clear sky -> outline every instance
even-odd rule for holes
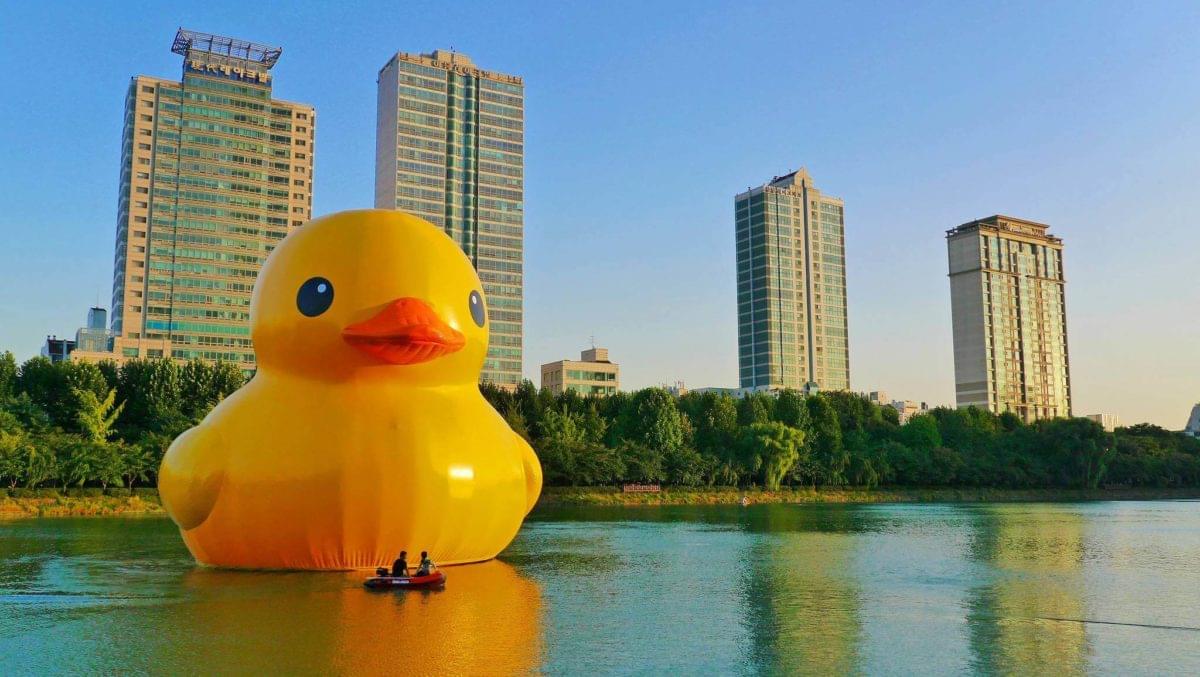
[[[952,344],[944,230],[995,212],[1045,222],[1064,240],[1071,367],[1076,414],[1113,411],[1125,422],[1149,421],[1179,430],[1200,394],[1200,254],[1196,236],[1200,195],[1200,7],[1193,3],[996,3],[828,3],[602,2],[466,3],[282,4],[211,1],[200,3],[5,3],[0,28],[0,346],[24,358],[36,354],[46,334],[72,335],[93,302],[110,303],[123,94],[132,74],[179,77],[181,59],[168,50],[177,26],[283,46],[276,70],[275,96],[317,106],[315,214],[372,206],[376,73],[394,52],[453,47],[484,68],[521,75],[526,80],[526,374],[536,382],[539,363],[577,355],[593,334],[621,365],[623,385],[632,388],[683,380],[688,386],[737,385],[733,194],[806,165],[821,190],[845,199],[852,387],[940,405],[954,402]]]

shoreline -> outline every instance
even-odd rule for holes
[[[869,489],[849,487],[811,488],[786,488],[775,491],[729,488],[666,488],[657,493],[625,493],[614,487],[549,487],[544,489],[536,507],[580,506],[663,506],[686,505],[739,505],[744,497],[752,504],[865,504],[888,503],[998,503],[1200,499],[1200,488],[1028,489],[968,488],[897,488]]]
[[[18,489],[0,490],[0,520],[45,517],[166,516],[156,489],[139,488],[132,491],[125,489],[102,490],[98,489]]]
[[[668,488],[656,493],[625,493],[614,487],[546,487],[534,508],[594,506],[622,507],[700,505],[739,505],[744,497],[752,504],[871,504],[894,503],[998,503],[1200,499],[1200,488],[1026,489],[927,489],[787,488],[771,492],[758,489],[716,488]],[[132,491],[125,489],[35,489],[0,490],[0,520],[46,517],[166,516],[156,489],[140,488]]]

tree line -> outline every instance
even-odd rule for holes
[[[224,397],[243,385],[245,378],[238,367],[225,362],[212,365],[197,361],[181,364],[168,360],[131,360],[119,366],[112,361],[95,364],[68,360],[55,362],[43,357],[33,358],[18,366],[10,351],[0,355],[0,483],[9,488],[156,486],[158,468],[167,448],[177,435],[198,422]]]
[[[830,392],[807,396],[792,390],[737,398],[713,393],[687,393],[680,398],[659,387],[601,397],[584,397],[570,391],[557,396],[526,381],[512,392],[484,383],[481,392],[514,429],[534,446],[542,463],[547,485],[576,486],[652,483],[679,486],[841,486],[1053,488],[1138,487],[1200,487],[1200,441],[1147,424],[1117,429],[1114,435],[1088,419],[1052,419],[1027,425],[1010,412],[998,416],[977,408],[937,408],[899,424],[897,411],[850,392]],[[200,421],[219,401],[245,383],[241,369],[229,363],[176,362],[160,359],[96,364],[35,358],[18,365],[10,352],[0,355],[0,484],[7,487],[154,486],[163,454],[177,435]]]
[[[828,392],[807,396],[793,390],[737,398],[717,393],[687,393],[679,398],[660,387],[601,397],[584,397],[569,391],[556,396],[525,381],[513,393],[485,384],[482,392],[513,428],[533,445],[541,460],[547,484],[581,486],[634,482],[684,486],[756,486],[772,489],[787,486],[1065,488],[1128,487],[1200,487],[1200,441],[1150,424],[1121,428],[1112,434],[1087,418],[1060,418],[1025,424],[1012,412],[996,415],[978,408],[935,408],[900,424],[897,411],[850,392]]]

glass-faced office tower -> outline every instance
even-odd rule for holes
[[[290,231],[310,219],[315,117],[313,106],[272,99],[272,69],[282,50],[237,39],[179,30],[171,50],[184,58],[181,81],[140,75],[133,78],[126,94],[112,304],[113,358],[156,357],[231,361],[247,371],[255,366],[249,328],[249,303],[255,278],[269,251]]]
[[[410,212],[442,228],[463,249],[476,268],[483,285],[490,323],[490,343],[482,379],[513,389],[522,379],[523,297],[523,83],[520,77],[478,69],[466,55],[438,50],[430,54],[396,53],[378,73],[375,207]]]
[[[1063,273],[1062,240],[1048,233],[1048,225],[1000,215],[965,223],[947,232],[957,406],[975,405],[996,413],[1013,412],[1027,422],[1045,418],[1071,416],[1071,395],[1065,308],[1065,281]]]
[[[801,169],[735,196],[740,380],[741,388],[849,390],[849,371],[843,200],[820,193],[806,170]]]

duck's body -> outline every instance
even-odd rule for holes
[[[389,564],[398,552],[427,550],[446,564],[490,560],[510,542],[540,492],[541,470],[531,448],[482,397],[474,380],[433,378],[437,360],[422,353],[418,361],[382,365],[343,355],[346,364],[324,363],[314,354],[311,369],[265,360],[256,376],[173,444],[160,470],[160,494],[197,561],[210,565],[249,568],[320,569],[369,568]],[[387,303],[369,326],[374,332],[381,316],[400,314],[402,327],[413,327],[409,311],[392,311]],[[365,235],[386,248],[391,231],[368,231]],[[278,336],[265,331],[269,341],[290,339],[281,326]],[[381,339],[373,333],[369,350],[378,352]],[[363,321],[344,331],[338,322],[339,342]],[[386,344],[387,350],[402,351],[406,347]]]

